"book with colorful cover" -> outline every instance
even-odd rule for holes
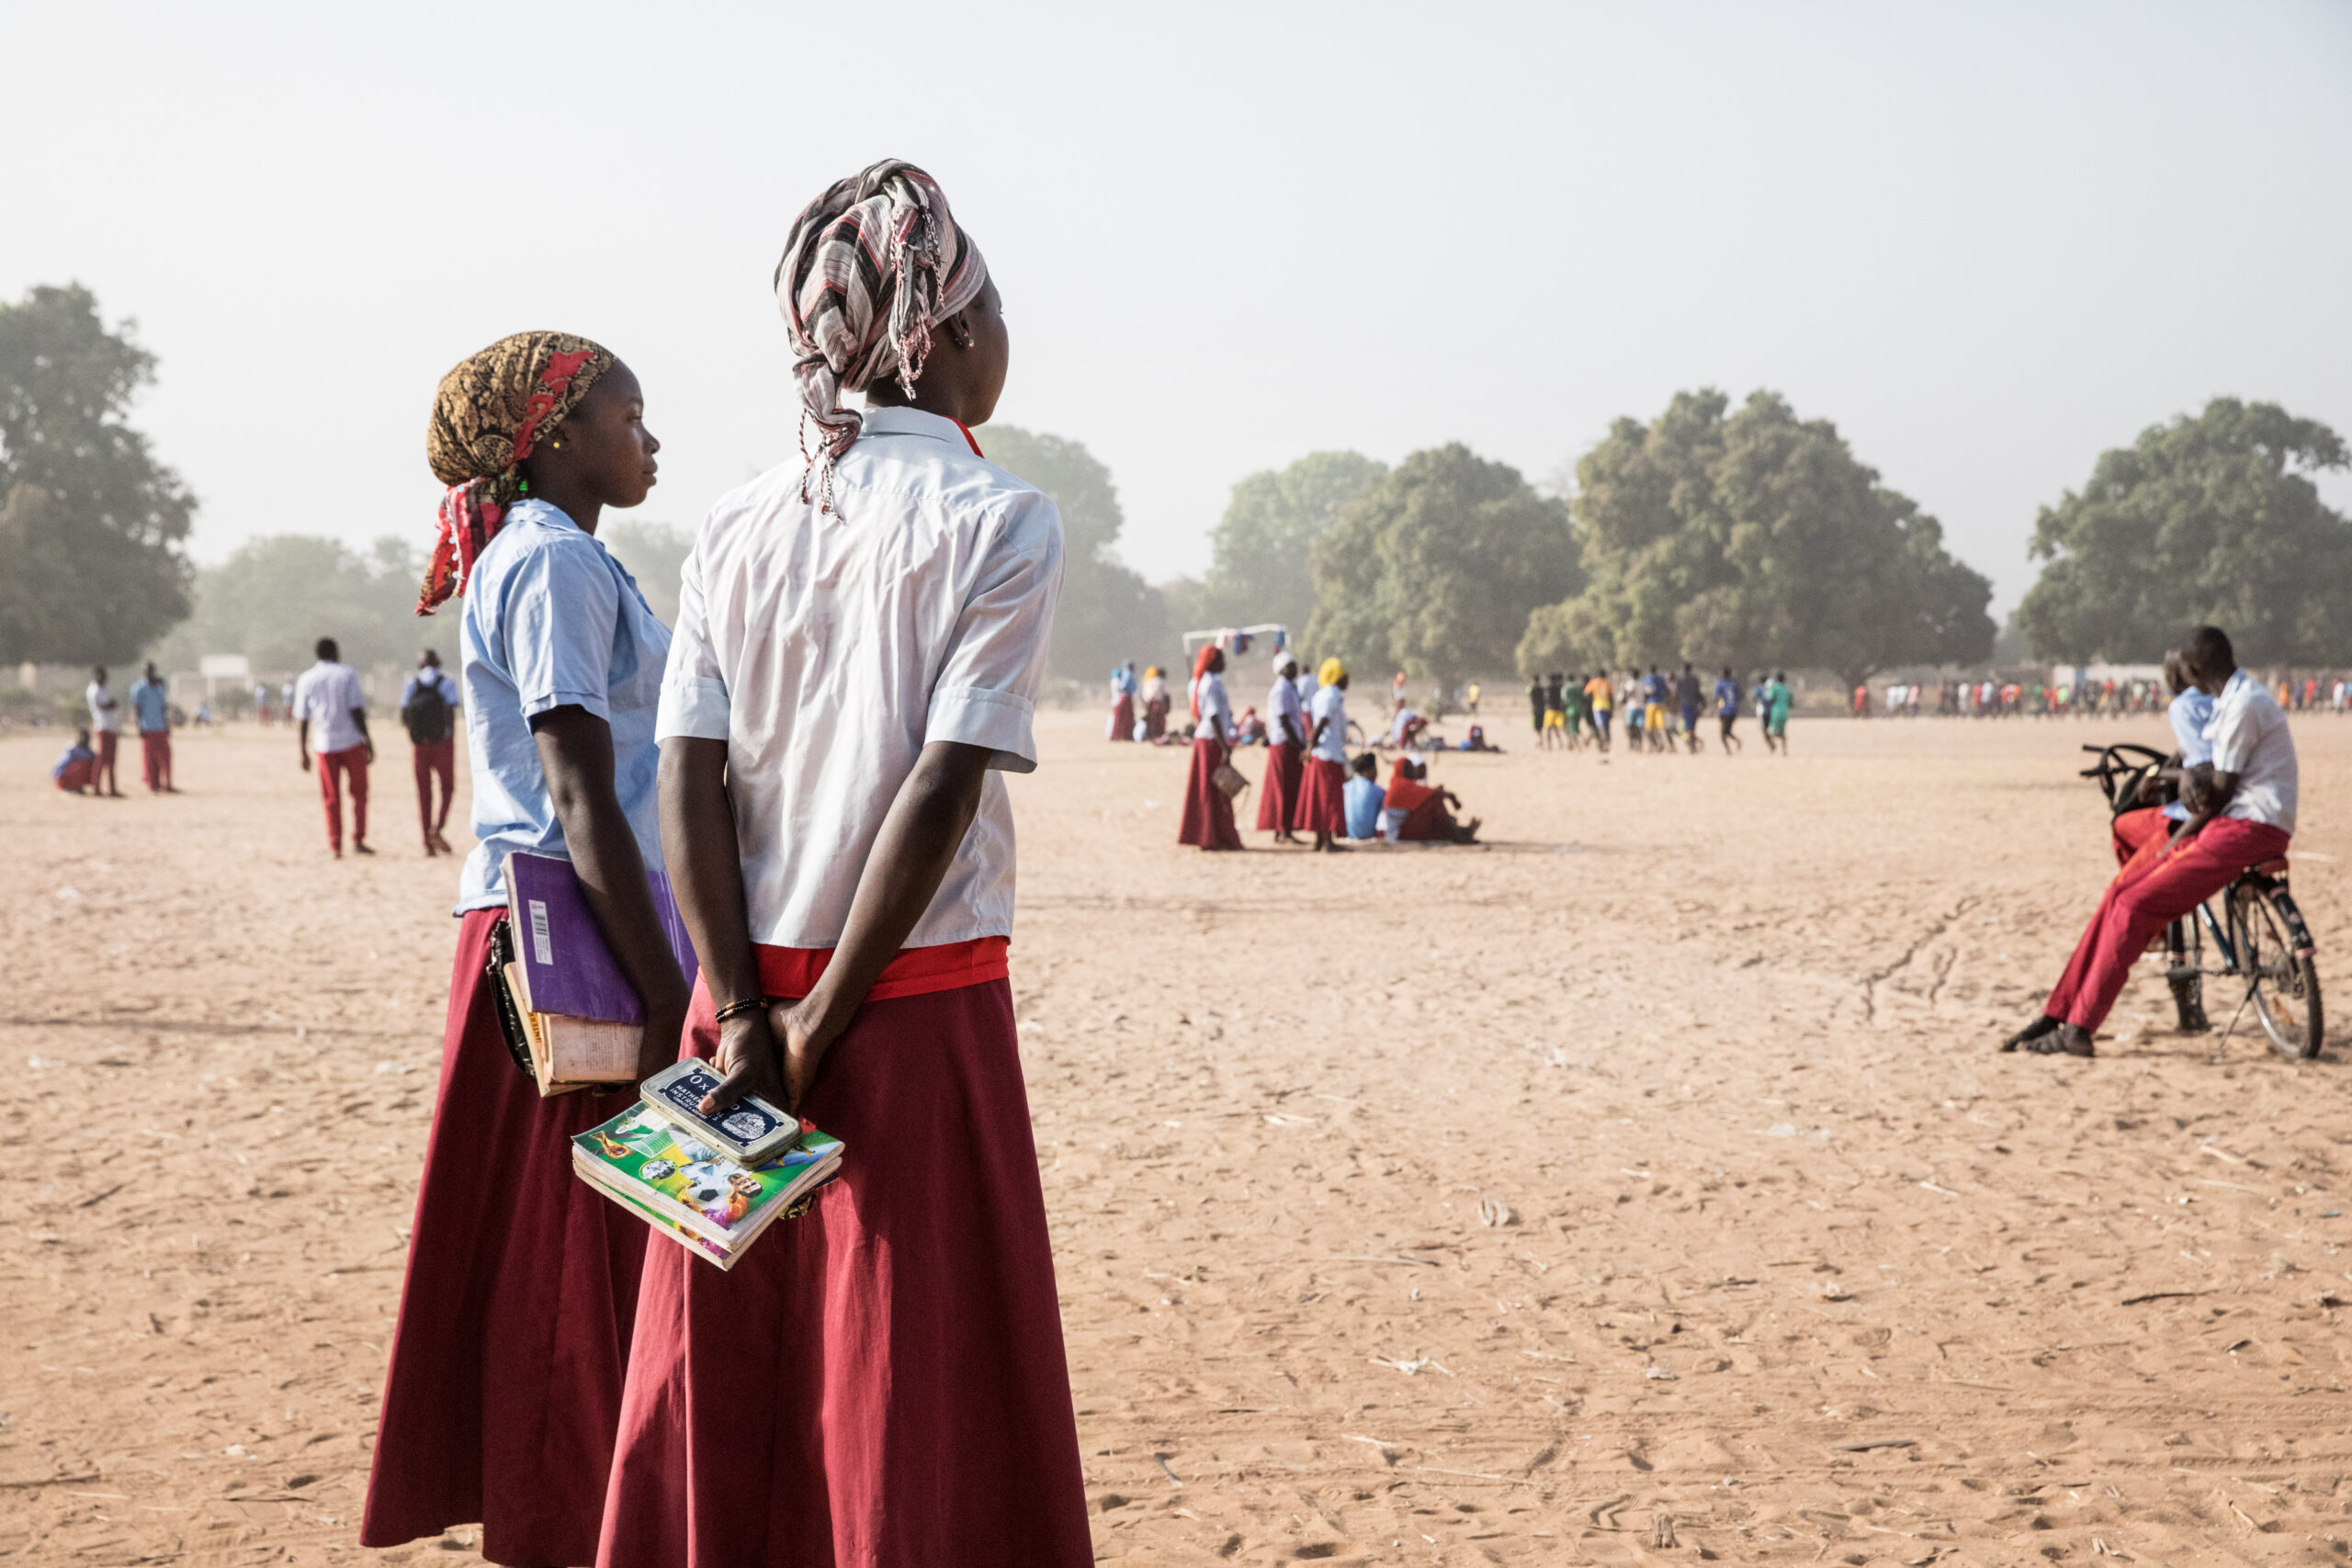
[[[748,1168],[640,1104],[572,1139],[575,1173],[697,1255],[725,1269],[775,1220],[797,1212],[803,1201],[838,1174],[844,1145],[803,1120],[797,1144],[766,1164]]]

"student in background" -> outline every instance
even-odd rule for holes
[[[79,795],[89,790],[96,771],[96,755],[90,746],[91,732],[86,728],[79,728],[74,742],[64,749],[52,767],[52,780],[60,790]]]
[[[375,853],[366,841],[369,766],[375,756],[368,728],[364,693],[354,670],[339,661],[339,646],[333,637],[321,637],[314,646],[315,663],[299,677],[288,713],[297,725],[299,762],[303,772],[312,771],[312,726],[318,726],[317,773],[331,850],[337,859],[343,854],[342,790],[346,783],[350,794],[354,852],[364,856]]]
[[[1465,711],[1470,717],[1476,718],[1479,715],[1479,705],[1481,698],[1481,684],[1475,681],[1468,683],[1464,692]]]
[[[1130,661],[1114,668],[1110,681],[1112,705],[1107,725],[1107,738],[1110,741],[1133,743],[1136,739],[1136,698],[1139,684],[1135,665]]]
[[[1684,740],[1689,750],[1695,753],[1702,748],[1698,727],[1702,699],[1701,683],[1691,662],[1687,660],[1674,683]]]
[[[1295,658],[1287,652],[1276,656],[1274,677],[1268,694],[1269,761],[1260,786],[1259,830],[1273,830],[1276,842],[1295,843],[1306,736],[1304,710],[1295,681],[1298,671]]]
[[[1787,726],[1792,705],[1792,694],[1784,673],[1776,671],[1766,692],[1768,746],[1784,757],[1788,755]]]
[[[1338,840],[1345,830],[1344,809],[1347,719],[1344,695],[1349,683],[1349,674],[1338,658],[1327,658],[1318,671],[1319,684],[1309,711],[1308,755],[1305,763],[1298,818],[1300,826],[1313,830],[1315,850],[1338,853],[1345,849]]]
[[[1532,727],[1540,749],[1545,749],[1545,718],[1549,705],[1547,682],[1544,676],[1536,673],[1529,678],[1527,693],[1531,712]]]
[[[1565,678],[1560,672],[1553,672],[1546,678],[1544,687],[1544,714],[1540,743],[1544,750],[1566,749],[1567,745],[1566,702],[1565,692]]]
[[[386,1548],[479,1519],[482,1555],[497,1563],[579,1565],[594,1560],[648,1228],[571,1174],[570,1140],[628,1104],[629,1089],[543,1098],[504,1048],[488,961],[506,909],[505,857],[522,851],[571,861],[594,922],[644,1005],[639,1078],[676,1060],[688,995],[648,882],[661,863],[653,728],[670,635],[595,535],[605,508],[638,505],[654,482],[656,451],[637,379],[607,349],[571,334],[539,332],[507,336],[457,366],[440,381],[427,431],[427,462],[447,489],[419,607],[427,613],[462,592],[459,635],[476,846],[464,863],[442,1067],[360,1531],[362,1545]]]
[[[1376,761],[1368,750],[1354,757],[1343,793],[1343,812],[1347,837],[1357,841],[1370,840],[1379,837],[1385,793],[1377,780]]]
[[[107,670],[102,666],[94,668],[93,678],[85,689],[85,703],[90,713],[96,759],[91,793],[117,798],[122,797],[117,783],[117,755],[121,722],[120,704],[108,686]]]
[[[1231,758],[1233,748],[1233,717],[1221,676],[1226,662],[1223,651],[1213,642],[1199,650],[1189,684],[1190,705],[1194,726],[1190,767],[1181,820],[1179,843],[1212,852],[1242,849],[1230,797],[1216,784],[1215,774]]]
[[[1062,530],[1052,501],[985,458],[967,432],[989,418],[1008,368],[1009,335],[983,262],[927,175],[894,161],[836,185],[800,215],[775,277],[791,328],[813,461],[789,461],[715,504],[682,576],[679,634],[662,697],[662,824],[683,911],[703,964],[687,1046],[727,1075],[718,1105],[747,1090],[795,1110],[854,1151],[833,1184],[724,1273],[665,1242],[650,1254],[599,1561],[608,1568],[1090,1567],[1092,1558],[1049,1235],[1007,978],[1016,859],[1006,774],[1035,768],[1033,718],[1062,570]],[[903,236],[903,271],[861,269],[891,235]],[[826,669],[810,672],[798,653],[819,626],[829,636]],[[838,392],[863,391],[864,414],[838,406]]]
[[[436,649],[423,649],[418,669],[404,683],[399,711],[413,745],[413,764],[425,855],[454,852],[443,832],[451,808],[454,783],[454,722],[461,704],[458,687],[442,670]],[[433,789],[437,779],[440,793],[436,810]]]
[[[1719,741],[1724,754],[1730,755],[1744,748],[1735,732],[1742,697],[1741,686],[1727,665],[1714,684],[1713,694],[1719,722]]]
[[[271,688],[265,682],[256,682],[253,688],[253,695],[255,706],[256,721],[261,727],[266,727],[272,723]]]
[[[1166,719],[1170,705],[1166,681],[1159,666],[1148,666],[1145,671],[1139,689],[1139,698],[1142,705],[1141,739],[1146,741],[1159,743],[1166,734]]]
[[[1613,694],[1610,679],[1605,671],[1597,671],[1590,680],[1586,682],[1584,692],[1599,750],[1605,754],[1611,749],[1611,720],[1613,709]]]
[[[152,661],[145,664],[141,680],[132,686],[130,694],[141,741],[143,780],[151,793],[177,793],[173,783],[169,690]]]
[[[1385,789],[1383,814],[1384,836],[1395,841],[1474,842],[1482,819],[1473,818],[1466,823],[1457,821],[1452,811],[1462,807],[1458,795],[1442,786],[1429,785],[1427,761],[1409,757],[1398,757]]]

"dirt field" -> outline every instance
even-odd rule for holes
[[[1794,757],[1450,757],[1439,766],[1496,839],[1486,850],[1206,856],[1173,846],[1182,753],[1102,744],[1093,714],[1048,719],[1046,766],[1013,784],[1023,852],[1014,978],[1057,1258],[1099,1557],[1136,1563],[1362,1562],[2332,1562],[2352,1535],[2344,1331],[2352,1316],[2344,1068],[2275,1058],[2246,1021],[2226,1043],[2174,1035],[2161,979],[2135,977],[2095,1064],[1994,1055],[2056,973],[2110,865],[2097,794],[2072,777],[2082,739],[2158,735],[2155,724],[1801,721]],[[0,740],[0,941],[9,956],[0,1099],[16,1148],[0,1201],[0,1557],[32,1564],[470,1562],[472,1532],[378,1555],[352,1545],[438,1052],[455,867],[418,852],[404,740],[377,771],[377,860],[332,862],[288,732],[185,737],[176,799],[73,800],[46,786],[55,733]],[[2332,985],[2349,972],[2352,723],[2305,720],[2298,886]]]

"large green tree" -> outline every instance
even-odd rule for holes
[[[1385,465],[1353,451],[1312,452],[1282,469],[1251,473],[1234,486],[1227,509],[1212,533],[1212,561],[1195,601],[1204,624],[1242,626],[1278,621],[1300,635],[1309,624],[1317,603],[1310,553],[1314,545],[1334,524],[1341,509],[1387,472]]]
[[[1581,581],[1566,505],[1538,494],[1514,468],[1483,459],[1457,443],[1413,454],[1345,505],[1311,549],[1317,604],[1303,645],[1316,657],[1335,653],[1363,673],[1393,668],[1451,684],[1473,675],[1506,671],[1532,609],[1576,591]]]
[[[989,458],[1055,499],[1064,529],[1064,576],[1049,651],[1049,665],[1057,675],[1101,680],[1115,662],[1154,656],[1166,641],[1162,599],[1138,574],[1117,558],[1116,543],[1125,520],[1109,469],[1076,441],[992,423],[976,434]]]
[[[187,615],[189,568],[182,549],[196,503],[176,474],[153,459],[145,438],[125,418],[137,389],[153,379],[154,357],[133,342],[130,322],[108,332],[91,291],[75,286],[34,288],[19,303],[0,304],[0,661],[35,660],[80,663],[127,659]]]
[[[2311,475],[2347,466],[2346,446],[2332,429],[2269,404],[2216,399],[2201,413],[2143,431],[2132,446],[2101,454],[2087,485],[2039,513],[2030,554],[2047,563],[2018,610],[2017,621],[2036,655],[2059,660],[2152,661],[2195,624],[2212,623],[2228,629],[2239,657],[2249,662],[2341,662],[2352,655],[2352,521],[2324,505]]]
[[[1721,391],[1680,392],[1648,426],[1624,417],[1577,463],[1575,515],[1589,581],[1581,592],[1531,616],[1518,651],[1521,670],[1636,666],[1690,659],[1710,665],[1802,667],[1834,671],[1850,685],[1889,667],[1982,660],[1996,630],[1988,613],[1989,581],[1945,552],[1939,524],[1860,462],[1829,421],[1801,421],[1779,395],[1758,390],[1734,414]]]

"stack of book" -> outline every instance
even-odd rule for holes
[[[773,1222],[800,1212],[814,1192],[839,1173],[843,1144],[753,1096],[715,1117],[703,1116],[698,1104],[721,1080],[709,1064],[690,1058],[646,1081],[639,1105],[572,1139],[574,1171],[600,1191],[635,1213],[655,1229],[724,1270],[731,1266]]]
[[[535,1078],[543,1097],[635,1078],[646,1013],[641,999],[602,938],[577,874],[567,860],[516,851],[503,863],[514,961],[503,965],[503,978],[521,1023]],[[657,870],[648,874],[656,910],[689,987],[699,970],[665,874]]]

